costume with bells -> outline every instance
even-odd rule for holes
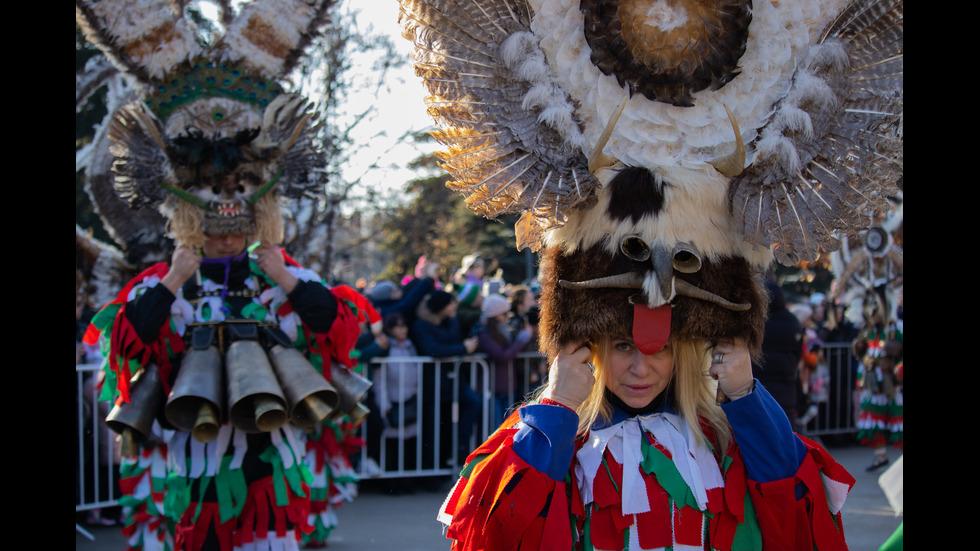
[[[329,507],[340,495],[353,496],[344,431],[364,417],[361,399],[370,383],[353,372],[350,352],[358,334],[358,309],[354,298],[331,289],[320,277],[271,246],[283,240],[280,200],[322,193],[324,156],[314,144],[318,125],[305,98],[286,92],[278,81],[289,73],[323,23],[331,2],[252,2],[224,20],[225,34],[208,48],[197,42],[195,24],[169,2],[77,2],[76,19],[88,38],[139,85],[140,98],[118,109],[109,128],[117,193],[133,207],[156,207],[168,218],[168,229],[180,248],[197,251],[212,239],[227,235],[252,245],[230,257],[202,258],[198,270],[173,293],[162,283],[178,261],[153,265],[127,284],[94,318],[86,336],[88,342],[102,341],[105,353],[103,398],[115,404],[106,421],[123,438],[125,455],[120,482],[129,516],[124,531],[132,549],[297,549],[304,539],[325,540],[336,519]],[[279,262],[290,278],[289,291],[259,267],[265,254],[282,255]]]
[[[894,307],[889,308],[895,301],[883,287],[869,289],[864,298],[865,328],[852,344],[852,349],[855,356],[862,360],[859,368],[860,410],[857,421],[858,438],[861,443],[875,450],[875,460],[867,469],[874,470],[888,464],[886,449],[889,445],[902,450],[904,445],[904,402],[903,398],[904,362],[904,335],[895,320]]]
[[[609,335],[629,335],[643,353],[655,354],[668,340],[706,344],[737,338],[758,354],[768,305],[761,277],[774,259],[789,265],[837,246],[838,232],[859,230],[871,209],[888,207],[885,198],[902,167],[902,3],[866,1],[750,3],[588,0],[468,1],[400,0],[404,37],[414,41],[416,70],[428,89],[427,107],[440,128],[434,136],[448,148],[439,155],[453,178],[447,186],[465,195],[468,207],[482,215],[520,214],[515,230],[518,248],[542,252],[540,349],[553,360],[566,345]],[[636,411],[607,396],[614,413],[577,435],[577,413],[545,400],[525,404],[471,455],[439,514],[455,549],[846,549],[839,510],[854,480],[820,445],[792,433],[787,417],[757,380],[751,394],[720,404],[735,439],[724,449],[701,417],[703,440],[677,410],[679,397],[668,388],[646,408]]]

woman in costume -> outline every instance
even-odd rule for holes
[[[542,253],[540,347],[552,366],[541,398],[523,406],[471,455],[440,514],[456,549],[845,549],[839,510],[853,480],[820,446],[793,434],[786,416],[751,374],[751,358],[760,353],[768,300],[760,277],[775,261],[790,266],[838,247],[841,232],[866,228],[868,211],[885,209],[902,168],[902,1],[732,3],[694,15],[690,4],[561,0],[454,2],[399,0],[404,36],[415,43],[416,73],[428,89],[427,108],[440,130],[432,134],[446,148],[439,156],[470,209],[489,218],[514,214],[516,247]],[[840,125],[854,115],[867,120],[860,125]]]
[[[720,339],[714,344],[670,331],[669,309],[643,321],[651,326],[634,328],[631,309],[608,306],[620,314],[619,320],[595,331],[588,339],[566,341],[552,361],[547,384],[538,396],[519,409],[487,441],[470,455],[459,479],[439,514],[456,549],[846,549],[839,511],[854,480],[819,444],[794,434],[782,409],[752,375],[750,350],[743,338]],[[664,340],[645,338],[658,333]]]

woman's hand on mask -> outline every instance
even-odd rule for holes
[[[588,397],[596,381],[593,372],[595,368],[591,365],[592,351],[586,346],[574,343],[566,345],[553,362],[549,370],[548,379],[548,385],[543,397],[558,402],[575,411]]]
[[[723,339],[716,343],[711,352],[711,363],[708,373],[711,377],[718,381],[719,390],[732,401],[745,396],[752,392],[754,384],[751,361],[751,355],[743,339]]]

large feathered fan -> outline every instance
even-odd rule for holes
[[[144,87],[140,99],[117,110],[108,132],[115,158],[116,192],[133,207],[154,206],[171,218],[181,205],[191,205],[204,212],[196,232],[256,232],[257,203],[265,196],[295,197],[322,192],[324,159],[313,142],[318,127],[305,98],[286,92],[281,82],[295,66],[311,40],[325,23],[332,0],[243,3],[237,14],[224,5],[223,34],[209,46],[203,46],[196,25],[183,12],[183,7],[166,0],[76,1],[76,19],[89,41],[101,48],[118,67]]]
[[[788,264],[837,248],[840,236],[867,227],[902,172],[902,1],[859,0],[755,2],[743,0],[400,0],[404,35],[415,43],[416,70],[429,90],[428,109],[441,128],[435,135],[447,148],[441,159],[453,178],[450,187],[464,194],[471,209],[488,217],[518,213],[517,246],[544,250],[545,320],[552,344],[589,332],[575,323],[591,301],[598,309],[620,294],[651,309],[670,303],[677,324],[699,337],[744,336],[759,344],[766,299],[756,275],[775,259]],[[609,296],[583,294],[583,288],[611,290]]]

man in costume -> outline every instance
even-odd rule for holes
[[[316,145],[318,125],[305,98],[286,92],[279,81],[301,57],[309,37],[318,33],[332,2],[252,2],[225,19],[224,35],[207,47],[196,41],[194,23],[166,2],[78,2],[75,17],[90,39],[138,83],[139,99],[118,109],[109,128],[117,193],[133,207],[151,206],[162,211],[175,246],[170,263],[154,264],[130,282],[94,317],[86,342],[103,341],[105,359],[102,397],[115,405],[106,422],[124,439],[123,502],[130,514],[124,530],[133,549],[297,549],[302,542],[322,544],[337,521],[331,506],[354,495],[348,432],[361,418],[368,382],[354,373],[350,353],[359,332],[357,298],[328,286],[318,274],[299,265],[279,249],[284,237],[280,201],[322,193],[324,156]]]
[[[339,361],[357,323],[348,304],[331,292],[316,275],[287,260],[278,248],[263,244],[248,253],[244,234],[206,236],[202,255],[185,245],[177,245],[170,266],[156,265],[129,284],[117,302],[108,305],[94,320],[92,325],[111,337],[106,341],[107,382],[102,394],[120,405],[140,406],[126,396],[136,396],[134,385],[143,385],[151,370],[156,370],[161,384],[148,399],[161,406],[168,394],[173,402],[178,378],[192,351],[205,351],[224,340],[225,377],[248,378],[260,376],[243,357],[232,368],[232,342],[262,343],[250,350],[262,352],[277,345],[303,350],[321,366]],[[308,444],[304,431],[289,423],[275,423],[276,406],[242,428],[229,421],[220,422],[212,436],[199,434],[204,430],[199,423],[178,431],[168,423],[164,407],[152,414],[160,419],[144,434],[132,435],[140,440],[137,456],[127,455],[122,479],[128,494],[123,500],[133,510],[126,531],[134,548],[153,540],[167,542],[171,536],[177,549],[225,549],[262,539],[295,545],[298,538],[313,529],[308,520],[313,477],[305,462]],[[117,410],[109,416],[110,426],[126,426],[126,417]],[[249,394],[238,394],[239,401],[253,399]],[[141,490],[153,488],[160,490],[141,495]],[[164,464],[169,466],[162,472],[153,471]]]

